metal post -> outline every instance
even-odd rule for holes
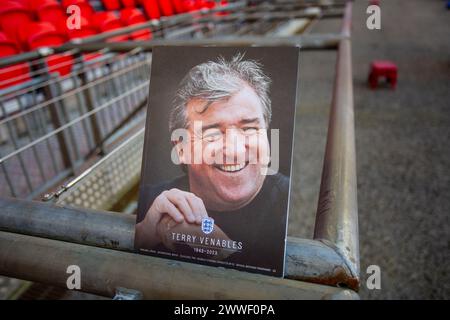
[[[68,140],[64,132],[62,132],[57,134],[57,139],[64,168],[69,168],[73,171],[74,166],[74,162],[71,155],[69,148]],[[46,69],[49,80],[46,85],[42,88],[46,100],[50,101],[54,99],[57,95],[57,93],[52,86],[53,81],[51,81],[52,75],[43,61],[36,66],[36,68],[41,70]],[[54,102],[52,102],[48,105],[48,109],[50,114],[51,121],[55,129],[56,129],[63,125],[60,112],[58,108]]]
[[[103,150],[102,137],[101,132],[99,127],[98,118],[97,114],[92,114],[89,118],[91,130],[92,130],[92,136],[94,143],[102,154]],[[79,67],[83,70],[79,73],[79,77],[81,81],[80,87],[87,86],[88,82],[85,65],[82,57],[79,53],[75,55],[75,58],[78,58],[80,62]],[[95,108],[91,94],[90,88],[86,88],[86,90],[83,90],[84,96],[84,101],[86,101],[86,108],[88,112],[93,110]]]

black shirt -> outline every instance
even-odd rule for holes
[[[208,215],[214,219],[214,223],[220,227],[230,239],[243,243],[243,249],[227,258],[227,261],[241,265],[246,265],[265,268],[267,272],[260,270],[264,273],[282,275],[282,262],[284,258],[284,251],[286,232],[287,206],[289,193],[289,178],[279,173],[267,176],[260,191],[248,205],[238,210],[227,212],[218,212],[207,209]],[[142,221],[146,213],[156,197],[164,191],[174,188],[189,192],[189,182],[187,176],[183,176],[156,186],[147,185],[141,186],[137,222]]]

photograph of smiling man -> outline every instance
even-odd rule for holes
[[[153,50],[150,89],[135,240],[135,247],[142,253],[197,263],[225,267],[278,276],[283,276],[290,182],[294,118],[295,112],[299,48],[269,48],[158,47]]]

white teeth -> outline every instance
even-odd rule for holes
[[[224,171],[229,172],[233,172],[238,171],[244,168],[245,166],[245,164],[241,164],[237,165],[219,165],[219,168]]]

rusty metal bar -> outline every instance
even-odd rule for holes
[[[360,269],[359,260],[358,219],[356,168],[353,98],[352,73],[350,32],[351,20],[351,3],[348,2],[342,28],[342,33],[346,38],[340,41],[336,67],[336,74],[325,155],[323,168],[321,185],[315,224],[314,239],[319,240],[333,248],[342,258],[350,272],[348,276],[349,280],[353,279],[354,286],[358,286]]]
[[[144,299],[358,299],[357,294],[350,290],[279,278],[193,264],[82,245],[0,231],[0,274],[11,277],[49,284],[65,288],[68,276],[66,272],[69,265],[78,265],[81,271],[81,291],[113,297],[118,287],[124,287],[136,290],[142,293]],[[208,285],[204,285],[207,278]]]
[[[135,216],[117,213],[78,208],[63,207],[39,202],[32,202],[9,198],[0,198],[0,230],[33,236],[42,237],[100,247],[126,251],[134,252]],[[355,289],[355,280],[346,276],[351,272],[338,253],[331,247],[319,241],[289,237],[287,243],[286,263],[285,270],[286,278],[336,286],[343,286]]]

